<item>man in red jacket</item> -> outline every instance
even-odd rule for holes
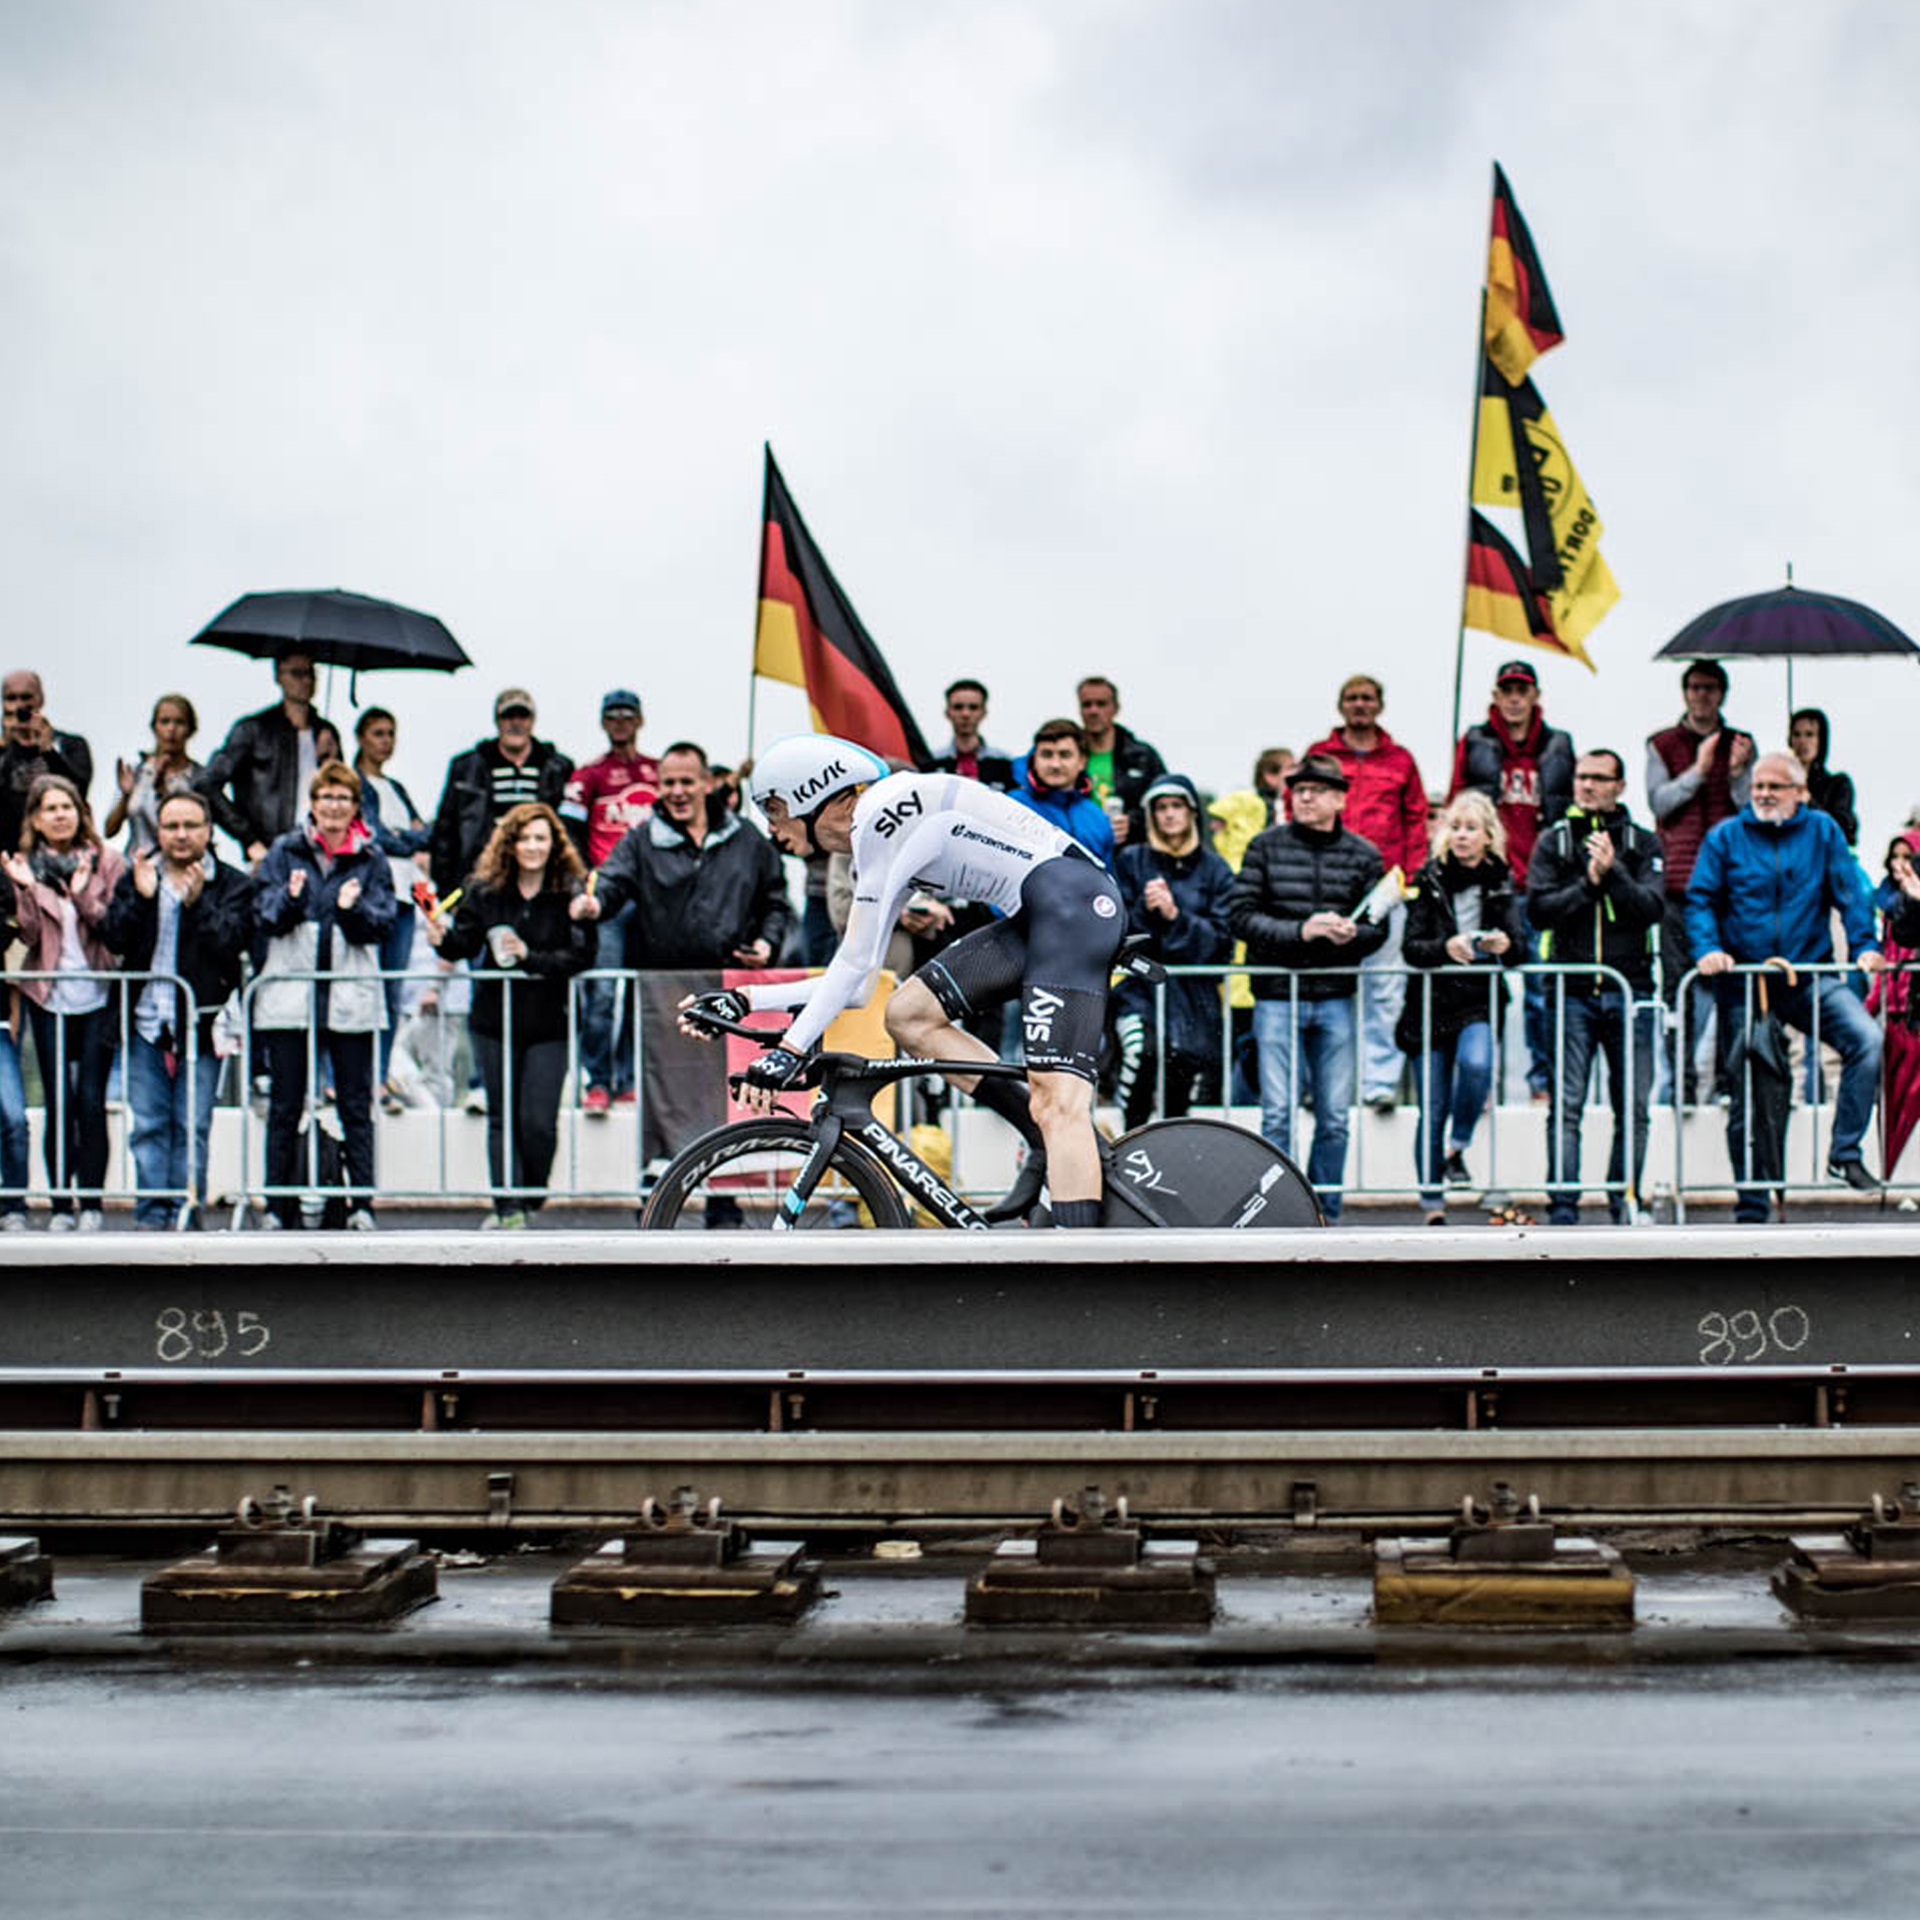
[[[1371,674],[1354,674],[1343,683],[1338,698],[1342,724],[1308,749],[1309,755],[1329,755],[1338,760],[1350,784],[1342,824],[1377,847],[1388,870],[1398,867],[1405,877],[1417,873],[1429,857],[1427,796],[1413,755],[1378,724],[1385,706],[1383,684]],[[1390,1110],[1396,1103],[1405,1060],[1392,1037],[1405,997],[1405,976],[1401,972],[1405,906],[1393,908],[1386,942],[1363,962],[1363,970],[1394,969],[1363,984],[1359,1056],[1362,1100],[1377,1111]]]
[[[1469,727],[1457,744],[1449,800],[1464,790],[1478,790],[1494,803],[1508,835],[1508,854],[1518,897],[1524,904],[1531,856],[1538,837],[1565,814],[1571,802],[1575,755],[1569,734],[1545,724],[1536,669],[1523,659],[1500,665],[1486,722]],[[1524,1032],[1529,1059],[1528,1086],[1535,1101],[1547,1102],[1556,1076],[1551,1054],[1554,1028],[1546,978],[1530,974],[1524,992]],[[1522,918],[1527,934],[1528,960],[1538,960],[1540,946],[1522,905]]]
[[[1754,737],[1727,725],[1722,710],[1728,687],[1728,674],[1718,661],[1701,658],[1683,670],[1684,713],[1676,723],[1648,737],[1646,785],[1665,866],[1666,911],[1661,934],[1662,995],[1672,1010],[1680,982],[1694,963],[1687,922],[1686,897],[1695,861],[1708,832],[1741,811],[1748,802],[1755,751]],[[1707,1023],[1715,1024],[1715,1093],[1730,1091],[1727,1056],[1730,1037],[1716,1017],[1713,996],[1703,983],[1697,981],[1689,997],[1686,1026],[1691,1057],[1683,1065],[1672,1058],[1676,1037],[1670,1030],[1662,1058],[1673,1104],[1692,1104],[1697,1097],[1696,1064]]]

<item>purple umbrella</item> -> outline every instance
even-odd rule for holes
[[[1733,657],[1766,658],[1891,655],[1920,655],[1920,647],[1882,614],[1856,601],[1797,588],[1790,583],[1783,587],[1723,603],[1701,613],[1660,649],[1655,657],[1682,659]]]

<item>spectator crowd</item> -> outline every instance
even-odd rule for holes
[[[1632,1219],[1642,1189],[1652,1101],[1724,1103],[1740,1219],[1766,1219],[1782,1177],[1773,1050],[1782,1023],[1812,1037],[1799,1072],[1822,1099],[1827,1049],[1837,1061],[1826,1173],[1846,1189],[1877,1191],[1865,1140],[1883,1090],[1883,1023],[1915,1023],[1904,970],[1920,945],[1920,826],[1902,828],[1870,881],[1857,859],[1857,801],[1818,709],[1796,711],[1777,751],[1726,719],[1727,672],[1702,659],[1681,674],[1682,712],[1643,743],[1651,822],[1629,817],[1624,755],[1548,724],[1534,668],[1517,659],[1497,669],[1486,716],[1460,735],[1443,792],[1387,728],[1385,685],[1354,673],[1335,692],[1335,724],[1301,751],[1261,750],[1246,788],[1211,796],[1127,726],[1111,679],[1082,679],[1074,711],[995,745],[982,682],[954,681],[933,767],[998,788],[1056,824],[1117,876],[1132,930],[1166,964],[1214,971],[1119,989],[1110,1012],[1109,1089],[1127,1125],[1224,1098],[1257,1105],[1265,1137],[1292,1154],[1301,1114],[1313,1115],[1305,1168],[1330,1218],[1342,1211],[1353,1108],[1416,1107],[1411,1182],[1432,1225],[1474,1185],[1466,1160],[1511,1052],[1543,1114],[1550,1219],[1579,1218],[1582,1118],[1600,1065],[1614,1121],[1604,1198],[1612,1220]],[[374,1226],[376,1111],[431,1097],[485,1116],[492,1228],[523,1228],[544,1200],[566,1101],[591,1120],[635,1104],[641,974],[825,964],[851,889],[827,858],[809,862],[796,908],[780,853],[740,808],[738,775],[690,739],[645,753],[639,693],[616,687],[600,703],[604,750],[578,762],[539,734],[535,695],[509,686],[492,701],[491,733],[452,759],[429,812],[394,773],[400,721],[383,706],[359,713],[351,762],[339,729],[315,707],[316,661],[296,650],[273,662],[276,699],[232,724],[204,764],[192,757],[199,716],[184,694],[154,701],[149,748],[114,764],[107,815],[95,826],[90,744],[52,724],[39,675],[20,669],[0,681],[0,902],[14,990],[0,1034],[0,1231],[28,1223],[27,1036],[40,1089],[50,1227],[100,1227],[114,1083],[128,1114],[140,1228],[199,1224],[212,1117],[228,1063],[265,1112],[268,1225]],[[984,920],[984,906],[913,895],[892,958],[904,972]],[[453,1084],[443,1035],[463,1015],[465,1084]],[[1528,1218],[1506,1195],[1483,1193],[1492,1218]],[[1507,1033],[1508,976],[1518,974],[1518,1031]]]

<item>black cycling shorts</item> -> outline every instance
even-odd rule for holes
[[[951,1020],[959,1021],[1020,993],[1025,1062],[1032,1069],[1069,1072],[1090,1082],[1096,1080],[1111,967],[1125,933],[1125,915],[1115,880],[1089,857],[1066,855],[1042,862],[1025,880],[1018,912],[955,941],[913,975],[929,988]]]

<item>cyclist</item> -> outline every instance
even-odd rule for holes
[[[698,1035],[701,1007],[738,1020],[747,1010],[798,1008],[782,1046],[763,1053],[746,1071],[745,1103],[763,1112],[804,1073],[804,1058],[837,1014],[870,998],[902,902],[916,889],[987,903],[1006,916],[952,943],[896,989],[885,1010],[886,1031],[903,1051],[922,1058],[995,1060],[993,1049],[955,1023],[1019,993],[1030,1099],[1016,1080],[953,1075],[950,1082],[1014,1125],[1031,1149],[1021,1179],[995,1214],[1025,1211],[1046,1179],[1057,1225],[1095,1228],[1101,1213],[1102,1169],[1091,1113],[1110,971],[1127,923],[1116,882],[1066,833],[1010,798],[957,774],[894,772],[868,750],[835,736],[801,735],[778,741],[753,765],[750,790],[781,850],[789,854],[852,853],[856,893],[836,956],[818,978],[683,1000],[682,1030]]]

